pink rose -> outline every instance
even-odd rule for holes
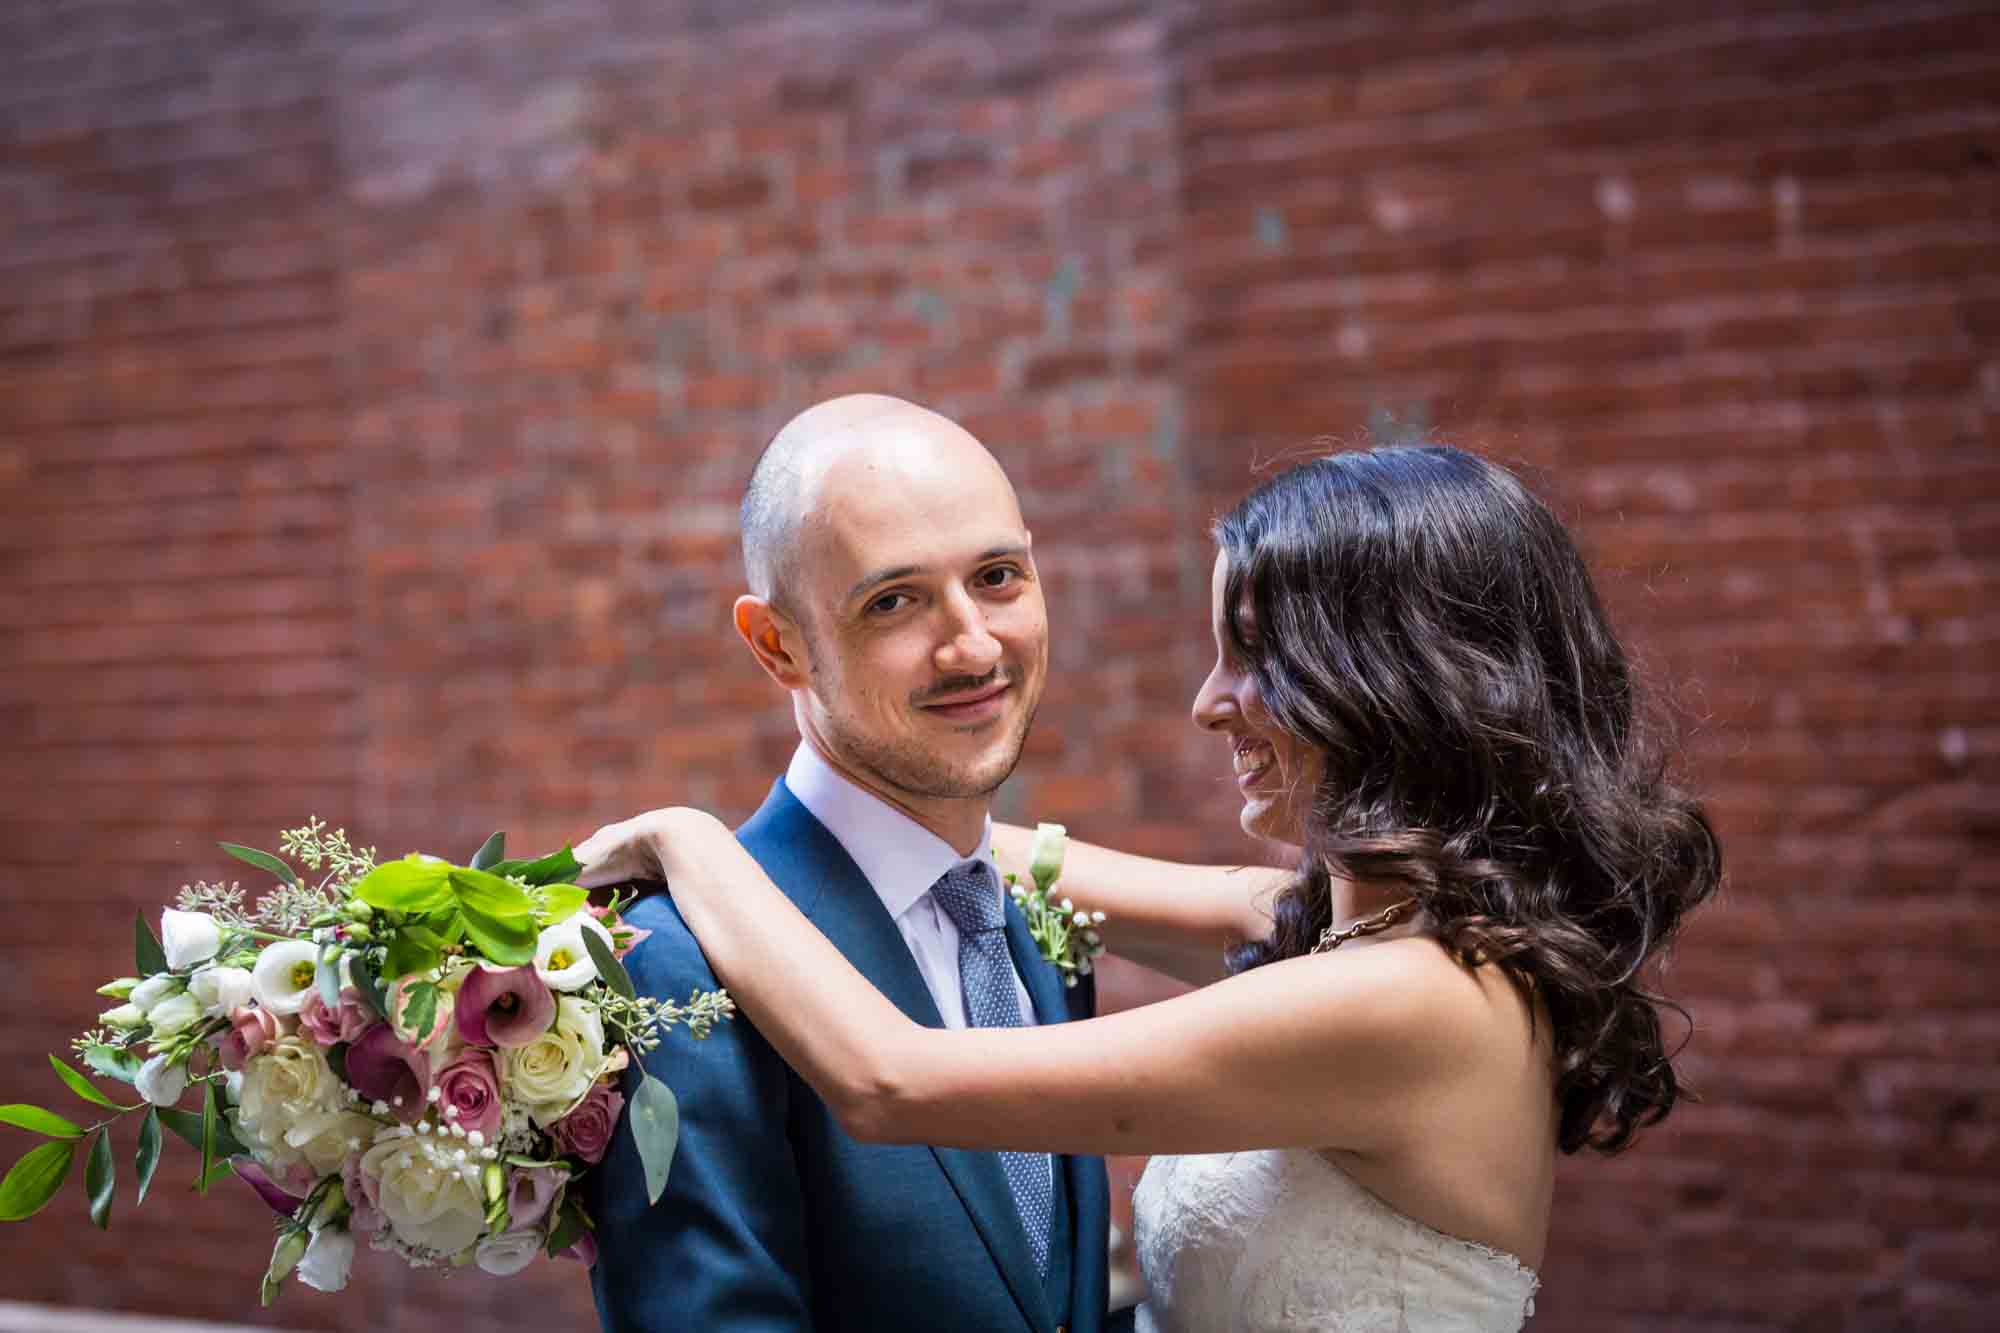
[[[568,1172],[561,1167],[522,1167],[512,1170],[508,1195],[509,1231],[522,1231],[538,1225],[556,1202],[569,1178]]]
[[[580,1103],[550,1127],[550,1133],[561,1151],[576,1155],[592,1165],[601,1160],[616,1126],[624,1104],[622,1094],[609,1083],[601,1082],[593,1085]]]
[[[322,1047],[356,1040],[372,1021],[371,1015],[361,1005],[358,993],[352,988],[343,988],[340,993],[340,1006],[330,1011],[317,989],[309,993],[299,1012],[300,1026]]]
[[[224,1068],[232,1072],[240,1072],[251,1058],[260,1053],[281,1035],[281,1028],[277,1017],[268,1010],[254,1005],[237,1008],[230,1017],[230,1027],[220,1036],[219,1055]]]
[[[502,1121],[502,1108],[498,1076],[491,1051],[478,1048],[466,1048],[437,1077],[441,1112],[447,1121],[469,1132],[477,1131],[491,1140],[496,1137]]]

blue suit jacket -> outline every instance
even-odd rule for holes
[[[857,1143],[740,1014],[699,1043],[676,1031],[648,1057],[645,1065],[675,1091],[681,1115],[679,1144],[664,1195],[649,1207],[632,1137],[621,1125],[588,1197],[601,1255],[591,1277],[603,1326],[612,1333],[630,1330],[870,1330],[934,1328],[1001,1333],[1054,1333],[1057,1323],[997,1156],[987,1151]],[[892,918],[843,847],[780,783],[737,836],[783,891],[890,1000],[921,1025],[943,1026],[934,1002]],[[1105,1312],[1108,1187],[1100,1158],[1057,1157],[1070,1204],[1074,1248],[1068,1329],[1100,1333]],[[718,983],[667,894],[636,904],[627,920],[653,932],[625,961],[640,992],[677,998]],[[1009,903],[1008,942],[1041,1024],[1089,1016],[1095,1000],[1089,982],[1067,991],[1039,954],[1020,915]]]

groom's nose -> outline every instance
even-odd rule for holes
[[[934,653],[935,664],[941,672],[954,675],[983,676],[998,664],[1002,651],[1001,645],[988,628],[984,609],[962,590],[946,604],[947,632]]]

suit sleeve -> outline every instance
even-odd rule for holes
[[[668,1085],[679,1103],[680,1135],[665,1191],[657,1203],[647,1203],[643,1170],[628,1126],[622,1123],[603,1162],[586,1180],[599,1256],[590,1276],[602,1324],[607,1333],[660,1333],[679,1329],[756,1333],[812,1329],[803,1196],[787,1126],[790,1080],[785,1064],[740,1014],[698,1041],[676,1028],[644,1059],[645,1069]],[[624,960],[639,992],[684,1002],[692,990],[715,988],[713,972],[665,894],[639,903],[627,920],[654,932]],[[627,1102],[637,1074],[627,1073]]]

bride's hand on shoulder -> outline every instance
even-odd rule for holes
[[[577,883],[586,889],[638,879],[665,879],[671,883],[680,871],[700,862],[704,849],[716,848],[718,836],[734,847],[734,836],[723,823],[708,812],[689,807],[664,807],[603,826],[571,849],[582,868]]]

